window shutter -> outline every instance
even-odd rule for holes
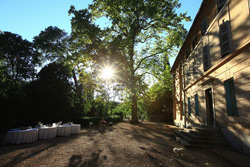
[[[218,0],[217,3],[218,10],[219,10],[223,7],[227,0]]]
[[[201,24],[201,32],[203,36],[207,30],[208,26],[207,19],[204,19]]]
[[[208,70],[210,67],[210,59],[209,50],[209,46],[207,45],[203,47],[203,65],[204,71]]]
[[[188,99],[188,115],[191,116],[191,107],[190,96]]]
[[[223,57],[229,53],[231,52],[231,42],[230,29],[230,25],[228,20],[227,22],[225,22],[221,25],[220,26],[220,39],[221,51],[222,57]]]
[[[192,48],[194,49],[196,47],[197,43],[197,36],[195,36],[192,42]]]
[[[235,90],[234,83],[233,79],[231,79],[224,82],[224,83],[226,94],[226,98],[227,114],[229,116],[236,116],[238,115],[237,106],[236,98],[235,94]]]
[[[196,116],[199,116],[199,107],[198,94],[196,94],[195,97],[195,108]]]
[[[186,55],[186,60],[188,58],[190,54],[190,50],[188,49],[187,48]]]

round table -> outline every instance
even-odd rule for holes
[[[6,142],[13,144],[30,143],[37,141],[38,137],[38,130],[37,128],[33,128],[33,129],[22,130],[18,130],[8,131],[6,135],[6,139],[5,137]]]
[[[43,128],[39,128],[38,131],[39,132],[38,135],[38,139],[43,139],[43,140],[55,138],[57,134],[57,127],[41,127]]]
[[[81,125],[79,124],[72,124],[71,127],[71,132],[72,134],[76,134],[80,133],[81,127]]]
[[[60,125],[62,126],[57,126],[57,136],[67,136],[71,134],[71,126],[69,125]]]

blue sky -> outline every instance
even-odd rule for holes
[[[70,33],[71,30],[70,25],[70,16],[68,16],[68,11],[71,5],[75,5],[76,9],[80,9],[87,8],[92,1],[93,0],[0,0],[0,31],[7,31],[21,35],[25,39],[32,41],[34,36],[38,35],[44,29],[49,26],[56,26],[60,28],[65,30],[66,32]],[[184,12],[187,11],[189,16],[191,16],[192,20],[193,20],[201,4],[202,0],[180,0],[182,7],[180,8],[180,12]],[[192,23],[193,22],[185,23],[186,28],[188,31]],[[101,22],[102,26],[106,23],[105,22]]]

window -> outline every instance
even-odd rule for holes
[[[208,70],[210,67],[210,57],[209,46],[207,45],[203,47],[203,67],[204,71]]]
[[[217,0],[217,3],[218,11],[220,11],[226,2],[228,0]]]
[[[184,74],[185,82],[185,86],[184,87],[188,85],[189,83],[190,74],[189,73],[189,69],[188,65],[185,65],[184,68]]]
[[[228,21],[224,22],[224,23],[220,25],[220,39],[221,51],[222,57],[226,56],[227,54],[231,52],[231,43],[230,28],[230,23],[231,22]]]
[[[188,99],[188,115],[191,116],[191,107],[190,96]]]
[[[232,79],[230,79],[226,81],[225,80],[224,85],[226,94],[224,95],[226,95],[226,99],[227,113],[228,116],[237,116],[238,114],[237,107],[237,103],[235,93],[234,80]]]
[[[208,26],[207,19],[204,19],[201,24],[201,34],[204,35],[207,30]]]
[[[192,42],[192,48],[194,49],[196,47],[197,43],[197,37],[196,35]]]
[[[197,60],[197,56],[195,53],[193,60],[194,58],[193,63],[193,76],[196,80],[198,69],[198,64]]]
[[[196,116],[199,116],[199,107],[198,94],[196,94],[195,97],[195,108]]]
[[[186,74],[186,79],[187,77],[186,81],[186,85],[188,85],[191,79],[190,72],[190,67],[187,67]]]
[[[187,49],[186,54],[186,58],[187,60],[190,54],[190,49]]]

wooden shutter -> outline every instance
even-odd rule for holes
[[[190,96],[188,99],[188,115],[191,116],[191,107]]]
[[[236,116],[238,115],[237,106],[236,98],[235,94],[235,90],[234,83],[233,79],[231,79],[224,82],[224,83],[226,95],[226,99],[227,113],[228,116]]]
[[[218,11],[223,7],[227,0],[217,0],[217,3]]]
[[[231,22],[227,21],[220,25],[220,39],[221,51],[222,57],[223,57],[229,53],[231,52],[231,42],[230,29],[230,25],[229,23]]]
[[[203,67],[204,71],[208,70],[210,67],[210,59],[209,46],[207,45],[203,47]]]
[[[199,107],[198,94],[196,94],[195,97],[195,108],[196,116],[199,116]]]
[[[207,19],[204,19],[201,24],[201,34],[204,35],[207,30],[208,26]]]
[[[186,58],[187,60],[190,54],[190,49],[187,49],[186,54]]]
[[[194,49],[196,47],[197,43],[197,36],[195,36],[192,42],[192,48]]]

